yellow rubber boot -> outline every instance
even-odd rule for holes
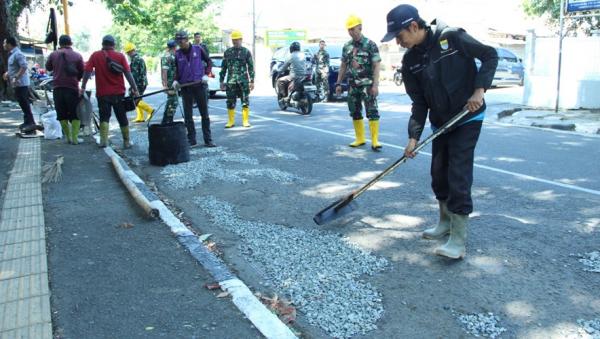
[[[77,145],[78,143],[78,138],[80,127],[80,120],[75,119],[71,121],[71,140],[72,144]]]
[[[358,147],[364,145],[366,142],[365,135],[365,131],[364,124],[362,119],[358,120],[353,120],[354,130],[355,130],[356,140],[348,145],[351,147]]]
[[[242,110],[242,121],[243,127],[251,127],[250,123],[249,122],[249,107],[243,107]]]
[[[142,100],[140,100],[136,106],[142,110],[142,117],[141,115],[142,121],[147,121],[144,116],[146,115],[143,113],[147,113],[149,115],[148,119],[152,117],[151,116],[154,110],[149,104]]]
[[[225,126],[225,128],[230,128],[234,127],[235,121],[235,110],[233,109],[228,109],[228,122]]]
[[[136,114],[137,112],[136,119],[132,121],[138,123],[144,122],[144,115],[143,111],[139,105],[137,106],[136,107]]]
[[[371,132],[372,147],[371,147],[373,151],[378,152],[380,151],[382,147],[379,143],[378,141],[379,127],[379,120],[370,120],[369,122],[370,134]]]
[[[108,146],[108,141],[109,123],[107,122],[101,122],[100,125],[100,142],[99,147],[103,148]]]
[[[66,143],[71,143],[71,133],[70,129],[69,122],[68,120],[60,120],[61,129],[62,129],[63,136],[65,139]]]

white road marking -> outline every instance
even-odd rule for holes
[[[538,182],[572,190],[600,196],[600,191],[586,188],[574,185],[566,184],[559,182],[536,177],[520,173],[514,172],[476,163],[475,167],[483,169],[516,177],[522,179]],[[252,112],[252,116],[263,120],[275,122],[318,132],[352,139],[354,136],[303,125],[285,121],[273,118],[265,117]],[[395,149],[404,150],[403,146],[380,142],[383,145]],[[431,153],[421,151],[419,153],[427,156],[431,156]],[[210,107],[215,109],[226,110],[226,109],[220,107],[210,106]]]

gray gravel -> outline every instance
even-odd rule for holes
[[[371,284],[362,279],[366,275],[371,275],[386,268],[389,263],[383,258],[378,258],[362,250],[336,235],[312,229],[304,230],[266,223],[243,220],[237,216],[233,206],[212,196],[202,196],[194,200],[216,225],[241,237],[240,251],[250,260],[258,264],[277,292],[292,301],[306,317],[309,322],[320,327],[333,337],[346,338],[358,334],[364,334],[377,328],[376,323],[383,313],[382,296]]]
[[[583,255],[579,255],[580,259],[578,261],[584,265],[583,271],[591,272],[600,273],[600,251],[595,251],[587,253]]]
[[[271,147],[257,147],[257,149],[268,151],[265,155],[266,158],[274,158],[286,160],[299,160],[298,156],[292,153],[287,153]]]
[[[586,338],[595,339],[600,339],[600,320],[599,318],[587,321],[582,319],[580,319],[577,321],[580,326],[583,333],[589,337]]]
[[[495,338],[500,337],[501,334],[507,330],[503,327],[499,327],[499,318],[489,311],[488,313],[470,314],[461,314],[458,316],[458,320],[462,325],[465,331],[476,337],[482,337]]]
[[[219,148],[201,148],[192,150],[190,155],[199,159],[188,162],[167,166],[161,170],[161,174],[165,176],[169,185],[177,189],[186,188],[192,188],[200,184],[206,180],[213,179],[234,183],[244,184],[248,182],[248,178],[253,177],[262,177],[267,178],[275,182],[284,184],[298,182],[303,179],[291,173],[272,168],[235,168],[230,163],[245,165],[259,166],[260,162],[256,159],[239,153],[227,153],[226,148],[217,147]]]

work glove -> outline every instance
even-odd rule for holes
[[[180,86],[179,82],[175,80],[174,82],[173,80],[172,87],[173,88],[177,90],[181,87]]]
[[[209,77],[206,75],[205,74],[202,78],[202,82],[204,83],[208,83]]]

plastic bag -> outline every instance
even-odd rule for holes
[[[57,118],[57,114],[55,110],[53,110],[41,115],[41,120],[44,127],[44,139],[61,139],[63,134],[62,133],[62,129],[60,124]]]
[[[87,93],[84,92],[82,96],[80,101],[77,106],[77,115],[82,125],[87,126],[91,126],[91,122],[92,114],[93,111],[92,104]]]

